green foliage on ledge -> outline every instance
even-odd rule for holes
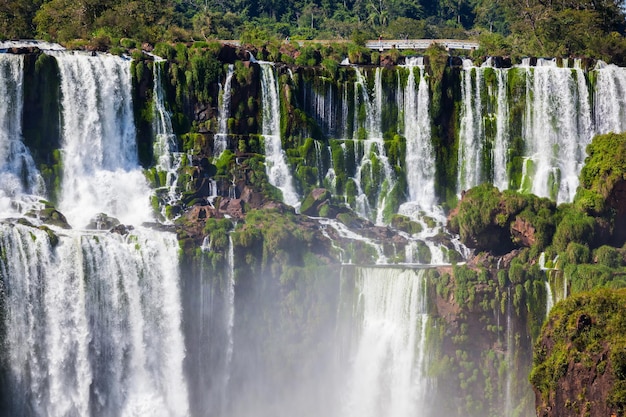
[[[270,268],[277,272],[288,266],[305,266],[313,249],[314,237],[314,231],[299,223],[300,219],[292,212],[273,209],[251,210],[246,216],[244,223],[240,223],[232,234],[233,242],[239,249],[245,251],[245,263],[250,266],[261,265],[262,269]]]
[[[626,181],[626,134],[609,133],[604,135],[598,135],[587,147],[587,157],[580,175],[580,185],[582,189],[577,192],[576,199],[577,206],[591,213],[600,214],[605,211],[605,207],[602,203],[610,197],[615,187],[619,182]]]
[[[518,193],[513,191],[505,191],[501,192],[494,186],[487,184],[483,184],[468,191],[458,206],[458,211],[452,215],[448,226],[451,231],[460,234],[462,242],[468,246],[482,250],[494,250],[498,253],[504,253],[521,246],[534,246],[537,250],[541,250],[550,244],[555,224],[554,215],[556,209],[554,203],[547,199]],[[518,222],[528,223],[533,230],[533,238],[525,241],[515,233]]]
[[[567,384],[566,380],[577,377],[573,374],[575,366],[578,374],[610,381],[610,390],[606,396],[606,406],[621,416],[626,409],[626,343],[626,322],[623,313],[626,302],[626,290],[611,291],[604,289],[574,295],[559,303],[552,309],[549,319],[535,348],[534,363],[530,376],[530,380],[545,402],[554,399],[555,392],[561,384]]]

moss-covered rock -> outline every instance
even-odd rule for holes
[[[537,246],[540,250],[549,244],[554,230],[556,209],[554,203],[548,200],[531,195],[526,195],[511,191],[500,192],[497,188],[485,183],[466,192],[456,210],[451,213],[448,225],[451,231],[460,234],[462,242],[470,248],[475,248],[480,251],[490,251],[496,254],[506,253],[518,247],[525,247]]]
[[[556,305],[551,312],[549,319],[542,332],[541,338],[536,343],[533,368],[530,377],[536,394],[539,417],[557,417],[580,416],[599,417],[623,415],[626,409],[626,321],[622,313],[626,305],[626,290],[613,291],[607,290],[599,290],[591,292],[574,295]]]

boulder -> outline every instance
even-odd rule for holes
[[[104,213],[100,213],[93,218],[87,226],[86,228],[92,230],[110,230],[120,225],[120,221],[113,217],[111,217]]]
[[[328,205],[332,196],[329,190],[322,188],[317,188],[312,190],[302,203],[299,211],[303,214],[314,217],[320,217],[320,210],[323,205]]]

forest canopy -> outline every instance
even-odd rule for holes
[[[201,41],[213,39],[348,39],[366,39],[437,38],[478,39],[485,54],[501,55],[514,53],[537,56],[588,56],[620,63],[626,61],[626,28],[625,9],[622,0],[315,0],[0,0],[0,36],[6,39],[21,38],[38,38],[65,43],[79,39],[112,44],[125,37],[141,42],[176,41]]]

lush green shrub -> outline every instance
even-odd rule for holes
[[[595,237],[595,232],[594,228],[595,224],[594,218],[587,215],[577,210],[570,208],[564,208],[565,213],[561,221],[557,226],[553,239],[553,244],[558,252],[565,251],[570,242],[591,245]]]
[[[610,268],[617,268],[623,265],[623,256],[617,249],[610,246],[605,245],[600,247],[594,251],[594,260],[599,264],[606,266]]]

